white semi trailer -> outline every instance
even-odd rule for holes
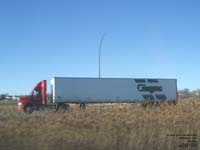
[[[164,100],[177,101],[177,83],[176,79],[142,79],[120,78],[72,78],[58,77],[54,77],[51,81],[51,87],[52,97],[53,103],[61,102],[78,103],[94,103],[127,102],[133,102],[144,101],[145,99],[156,100]]]
[[[175,104],[177,101],[177,79],[152,79],[146,78],[148,79],[142,78],[138,79],[130,78],[85,78],[63,77],[54,77],[51,81],[51,94],[52,104],[56,104],[57,106],[61,106],[61,108],[66,108],[66,103],[75,103],[80,104],[84,106],[89,103],[109,103],[118,102],[122,103],[135,102],[143,102],[147,100],[150,100],[154,102],[161,102],[166,101],[171,102]],[[47,106],[46,95],[46,79],[37,84],[33,90],[31,96],[21,97],[19,101],[19,110],[29,111],[31,108],[31,112],[35,108],[39,109],[41,105],[42,106]]]

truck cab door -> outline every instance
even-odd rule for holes
[[[31,102],[34,104],[41,104],[42,102],[42,95],[41,90],[34,90],[32,94]]]

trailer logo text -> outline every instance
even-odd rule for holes
[[[162,87],[160,86],[147,86],[144,84],[138,84],[137,87],[138,91],[143,92],[151,92],[152,93],[156,91],[160,91],[158,92],[162,91]]]

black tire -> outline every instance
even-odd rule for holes
[[[69,104],[60,104],[60,107],[61,111],[66,112],[64,111],[69,110]]]
[[[25,113],[27,113],[31,114],[33,111],[33,107],[30,105],[25,105],[23,110],[24,110]]]
[[[38,108],[39,111],[44,111],[45,107],[44,105],[39,105]]]
[[[84,103],[80,103],[80,109],[85,109],[86,108],[86,104]]]
[[[173,105],[176,105],[177,103],[177,101],[173,101]]]

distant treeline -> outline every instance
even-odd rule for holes
[[[200,98],[200,89],[195,90],[191,90],[187,88],[186,88],[182,90],[178,90],[178,96],[181,100],[182,97],[182,99],[187,98]]]

